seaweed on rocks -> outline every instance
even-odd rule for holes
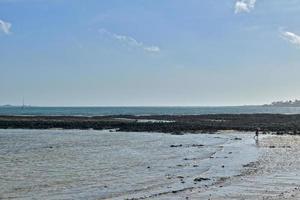
[[[54,128],[69,129],[93,129],[97,130],[112,129],[123,132],[158,132],[175,134],[194,133],[211,133],[222,130],[250,131],[254,131],[259,128],[262,133],[267,133],[299,135],[300,133],[300,115],[268,114],[216,114],[212,115],[160,115],[144,116],[124,115],[87,117],[69,116],[0,116],[0,129],[50,129]],[[151,122],[137,121],[140,120],[158,120],[169,121],[169,123],[157,122]]]

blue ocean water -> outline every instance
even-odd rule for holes
[[[0,115],[19,115],[48,116],[92,116],[115,115],[186,115],[209,114],[247,114],[260,113],[293,114],[300,114],[300,107],[279,107],[257,106],[233,106],[231,107],[23,107],[0,107]]]

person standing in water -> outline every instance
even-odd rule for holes
[[[258,140],[259,133],[259,129],[256,129],[255,135],[254,139],[255,137],[255,140]]]

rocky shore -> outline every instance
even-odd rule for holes
[[[151,132],[158,132],[180,134],[187,132],[197,133],[206,132],[213,132],[222,130],[255,131],[258,127],[262,132],[270,132],[278,134],[300,134],[300,115],[265,114],[218,114],[214,115],[163,115],[141,116],[124,115],[110,116],[87,117],[73,116],[0,116],[0,129],[51,129],[55,128],[68,129],[93,129],[97,130],[110,129],[114,129],[118,131]]]

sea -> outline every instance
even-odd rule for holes
[[[261,106],[237,106],[215,107],[34,107],[28,106],[24,107],[6,106],[8,107],[2,106],[0,109],[0,115],[14,115],[21,116],[25,115],[34,116],[96,116],[119,115],[190,115],[213,114],[248,114],[259,113],[282,114],[300,114],[300,107],[283,107]]]
[[[111,131],[81,130],[10,130],[0,130],[0,199],[22,199],[26,200],[37,199],[65,200],[78,199],[107,199],[111,200],[140,199],[155,197],[161,200],[166,195],[181,191],[185,191],[191,188],[200,188],[212,189],[225,177],[232,177],[240,175],[244,169],[243,165],[257,160],[261,150],[256,146],[251,134],[229,132],[221,134],[195,134],[175,135],[159,133],[109,132]],[[207,178],[202,181],[193,181],[197,178]],[[175,198],[167,199],[184,199],[179,196]]]

